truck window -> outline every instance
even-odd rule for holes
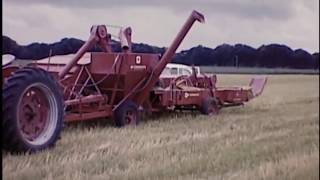
[[[170,75],[170,68],[167,67],[163,70],[162,75]]]
[[[178,73],[178,69],[176,68],[171,68],[170,73],[171,71],[171,75],[177,75]]]
[[[190,71],[186,69],[182,69],[182,73],[180,74],[185,75],[191,75],[193,73],[191,72]]]

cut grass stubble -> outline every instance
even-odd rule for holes
[[[37,154],[16,156],[3,152],[3,179],[161,179],[315,179],[319,179],[319,110],[319,89],[318,76],[291,75],[275,75],[269,77],[268,83],[262,96],[250,102],[246,106],[223,109],[218,116],[209,117],[195,113],[182,113],[178,112],[150,118],[135,128],[115,128],[111,123],[98,123],[79,125],[72,125],[65,128],[61,139],[54,148]],[[220,75],[218,85],[235,85],[246,84],[249,78],[245,75]]]

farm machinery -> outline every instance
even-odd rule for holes
[[[131,28],[120,29],[119,36],[122,52],[113,52],[110,45],[111,37],[105,25],[96,25],[91,28],[89,38],[76,54],[50,57],[37,61],[33,61],[22,67],[13,63],[7,63],[2,67],[3,105],[2,135],[5,149],[13,152],[38,151],[53,146],[59,138],[63,123],[112,117],[117,127],[131,125],[137,125],[143,113],[148,113],[181,109],[192,110],[198,110],[204,114],[217,114],[221,107],[240,105],[261,94],[266,82],[266,78],[254,78],[248,87],[242,87],[222,88],[216,87],[216,75],[208,76],[204,74],[196,73],[196,68],[193,66],[191,74],[172,77],[163,77],[161,74],[174,55],[177,49],[195,21],[204,22],[204,16],[198,12],[193,11],[169,47],[162,56],[158,54],[134,53],[131,47],[131,38],[132,32]],[[101,48],[104,52],[86,52],[95,45]]]

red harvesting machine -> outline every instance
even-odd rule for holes
[[[179,109],[198,110],[204,114],[217,114],[221,107],[240,105],[261,94],[267,78],[254,78],[248,87],[238,87],[222,88],[216,87],[216,76],[196,73],[195,67],[191,74],[173,77],[160,77],[161,74],[174,55],[177,49],[195,21],[204,22],[204,16],[198,12],[193,11],[169,47],[162,56],[158,54],[134,53],[131,49],[131,28],[120,29],[119,37],[123,52],[113,52],[110,45],[111,37],[105,25],[92,26],[89,38],[76,54],[50,57],[36,62],[32,61],[23,67],[10,63],[3,65],[2,71],[3,101],[3,140],[5,149],[14,152],[29,151],[33,152],[53,146],[59,138],[63,122],[82,121],[100,118],[112,117],[117,126],[136,125],[141,118],[141,114]],[[86,52],[95,45],[97,45],[105,52]]]

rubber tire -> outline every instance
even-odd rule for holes
[[[217,115],[219,112],[218,101],[214,98],[211,97],[209,98],[204,99],[201,108],[200,106],[200,111],[202,114],[209,115]],[[213,108],[216,110],[213,112],[211,112],[211,108]]]
[[[116,109],[114,116],[115,123],[117,127],[122,127],[130,125],[126,123],[126,119],[125,116],[127,111],[130,110],[134,112],[136,116],[136,120],[135,124],[130,124],[133,125],[138,125],[141,119],[141,113],[139,113],[138,106],[137,104],[132,101],[128,100],[130,101],[125,101],[120,107]]]
[[[60,139],[60,133],[63,125],[64,107],[64,103],[61,89],[57,82],[52,75],[42,69],[30,67],[26,67],[15,72],[14,75],[10,76],[5,83],[3,89],[3,97],[2,101],[3,105],[2,112],[3,112],[2,133],[2,137],[4,150],[15,153],[24,152],[34,152],[49,148],[54,146],[57,140]],[[18,127],[17,111],[18,103],[20,97],[26,88],[30,85],[35,83],[40,83],[45,86],[49,88],[52,92],[55,99],[57,103],[58,110],[57,111],[58,115],[58,119],[53,131],[52,136],[48,140],[43,143],[39,145],[35,145],[31,144],[25,140],[20,131]]]

